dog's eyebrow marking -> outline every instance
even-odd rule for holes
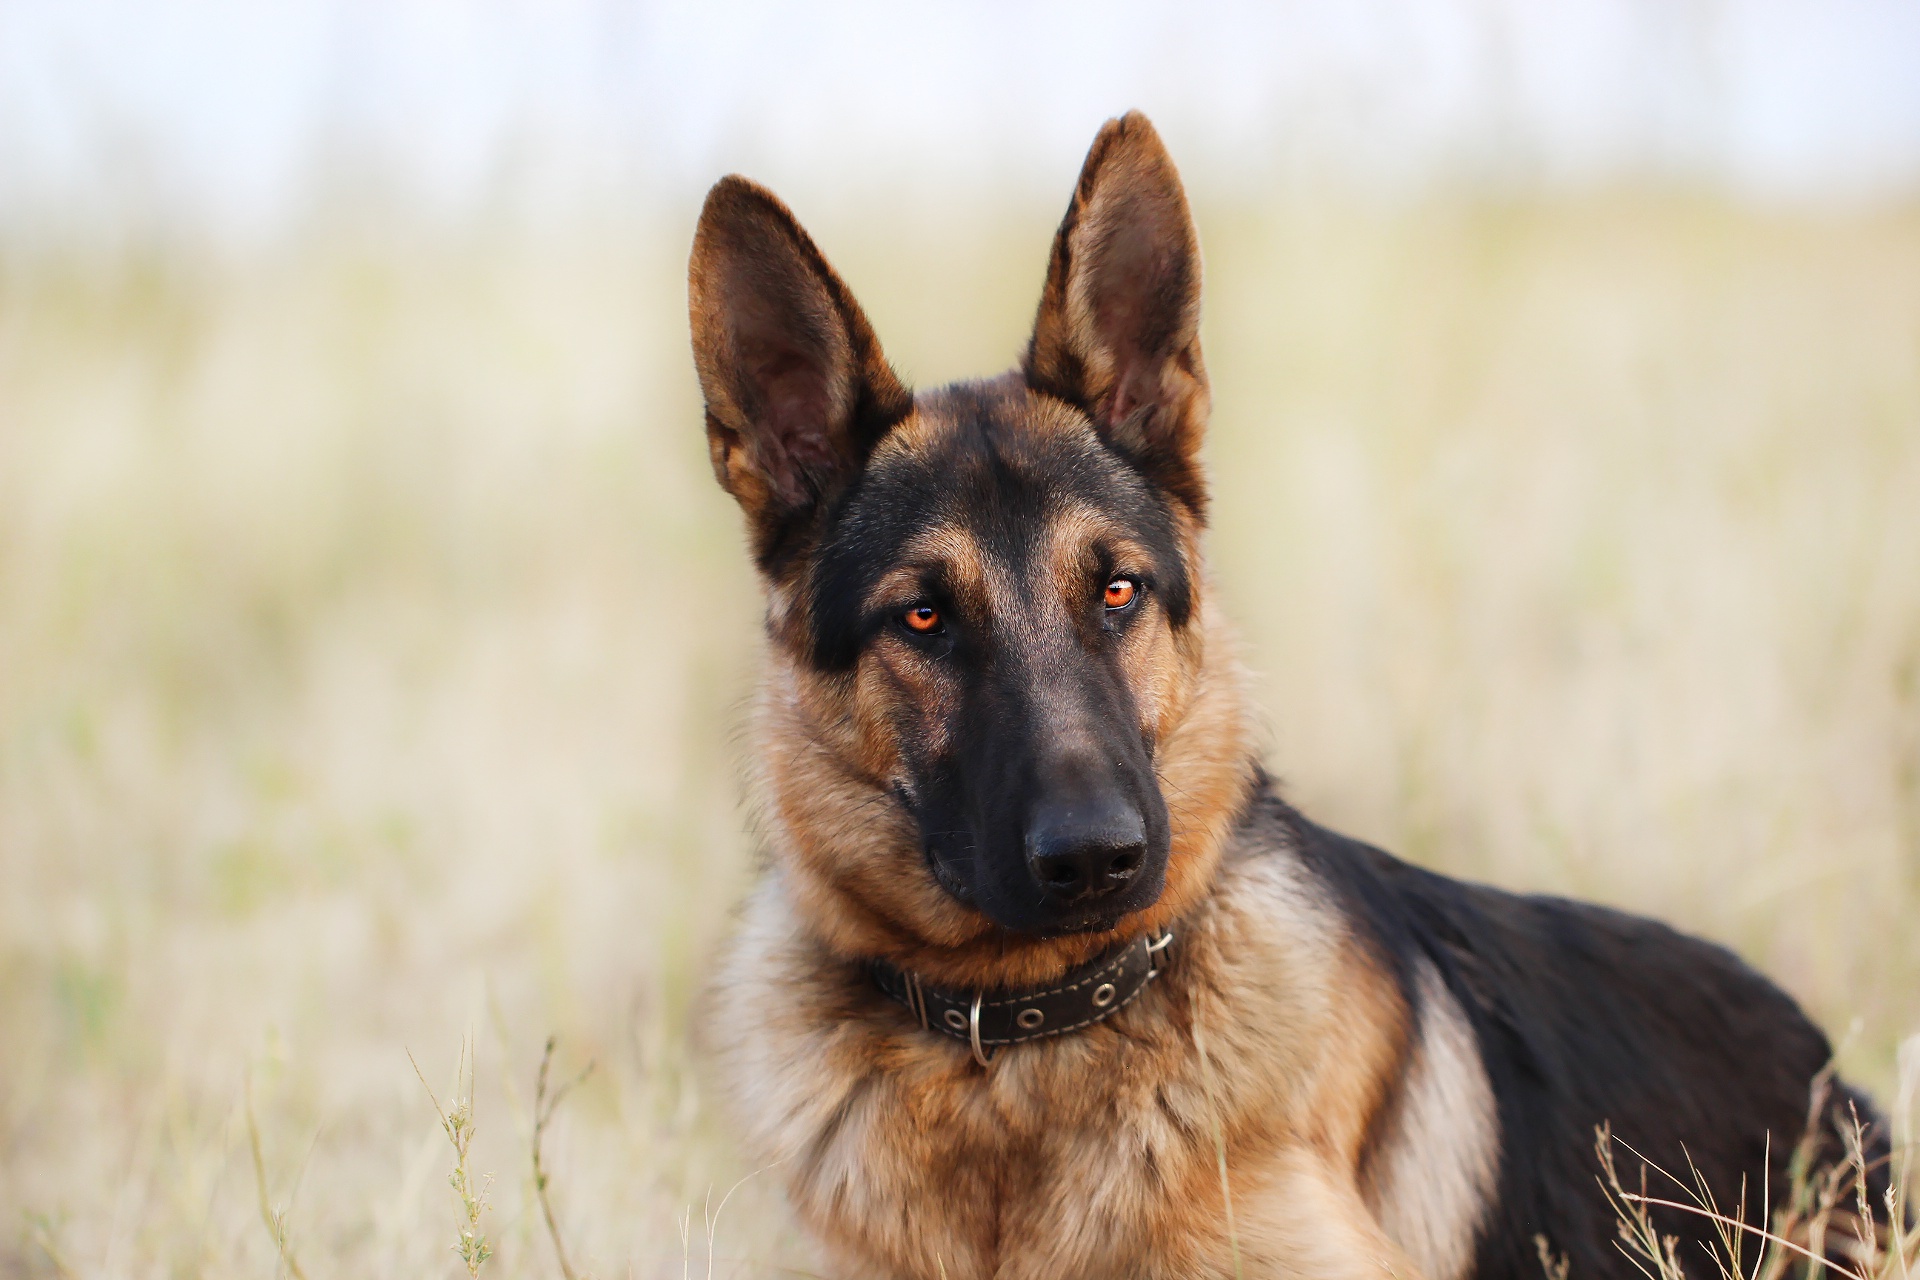
[[[930,572],[939,574],[948,590],[963,607],[980,608],[987,596],[985,556],[977,540],[967,530],[955,524],[944,523],[918,533],[903,545],[894,566],[879,576],[865,594],[862,606],[869,610],[883,608],[919,595]]]
[[[1128,526],[1098,508],[1078,503],[1065,507],[1049,524],[1045,565],[1063,599],[1084,587],[1095,547],[1103,548],[1114,560],[1115,572],[1150,573],[1158,569],[1158,559],[1147,545],[1139,540]]]

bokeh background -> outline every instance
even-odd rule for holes
[[[708,473],[684,326],[684,256],[705,184],[741,169],[785,194],[866,303],[896,363],[922,385],[1006,367],[1025,336],[1053,226],[1100,120],[1134,105],[1152,113],[1186,174],[1207,255],[1218,590],[1242,632],[1278,773],[1314,815],[1443,871],[1629,906],[1725,942],[1776,977],[1834,1031],[1844,1067],[1892,1101],[1902,1038],[1920,1029],[1920,5],[1911,0],[1379,0],[1365,4],[672,4],[293,0],[278,4],[0,0],[0,1277],[453,1276],[452,1154],[408,1052],[442,1102],[472,1093],[495,1276],[557,1276],[527,1162],[536,1065],[557,1033],[556,1073],[597,1065],[545,1135],[553,1204],[582,1275],[803,1275],[816,1267],[772,1187],[733,1152],[690,1032],[703,973],[754,864],[737,782],[758,612],[734,511]]]

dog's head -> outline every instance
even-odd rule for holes
[[[908,960],[929,972],[1043,970],[1174,914],[1210,875],[1218,839],[1244,788],[1246,757],[1233,680],[1206,657],[1197,546],[1206,498],[1197,455],[1209,402],[1198,337],[1201,262],[1180,178],[1150,124],[1137,113],[1107,124],[1093,146],[1054,244],[1032,339],[1017,372],[914,396],[894,374],[857,302],[789,212],[771,193],[737,177],[716,184],[703,211],[689,267],[692,329],[713,469],[746,514],[755,559],[768,590],[772,661],[760,728],[777,853],[821,930],[854,950]]]

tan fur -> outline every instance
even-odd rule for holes
[[[800,1215],[840,1255],[846,1274],[912,1277],[1229,1276],[1237,1247],[1242,1274],[1413,1278],[1421,1272],[1368,1210],[1355,1169],[1400,1049],[1398,997],[1316,886],[1283,856],[1235,859],[1186,921],[1169,970],[1119,1017],[1073,1036],[1002,1050],[988,1071],[976,1066],[964,1045],[922,1032],[903,1009],[878,998],[860,970],[839,962],[799,920],[787,875],[776,870],[750,901],[743,932],[722,973],[714,1042],[754,1150],[779,1165]],[[1217,1166],[1216,1125],[1232,1168],[1232,1235]]]
[[[1494,1192],[1498,1170],[1497,1119],[1491,1084],[1466,1017],[1431,963],[1423,963],[1417,977],[1420,1002],[1418,1038],[1381,1144],[1369,1163],[1366,1199],[1388,1233],[1401,1242],[1428,1280],[1457,1280],[1467,1274],[1473,1260],[1474,1233]]]

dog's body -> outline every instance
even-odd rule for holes
[[[1451,882],[1315,827],[1276,798],[1251,749],[1238,673],[1199,566],[1205,492],[1196,457],[1208,400],[1197,338],[1198,256],[1183,193],[1152,127],[1133,115],[1102,131],[1057,239],[1031,347],[1016,374],[915,397],[897,382],[851,295],[777,200],[737,178],[717,185],[703,215],[691,266],[694,335],[716,474],[745,510],[768,597],[769,667],[756,717],[771,860],[717,984],[714,1044],[753,1147],[778,1164],[799,1212],[856,1275],[939,1277],[1273,1276],[1512,1280],[1538,1276],[1537,1235],[1584,1280],[1628,1274],[1596,1176],[1593,1130],[1602,1123],[1655,1163],[1698,1168],[1721,1201],[1758,1219],[1760,1178],[1781,1182],[1829,1046],[1789,999],[1726,952],[1635,917]],[[1169,930],[1176,938],[1142,986],[1070,1030],[985,1052],[974,997],[972,1043],[939,1034],[921,1002],[889,999],[872,966],[962,993],[1055,994],[1119,948]],[[1690,1240],[1710,1237],[1708,1224],[1679,1215],[1660,1225]]]

